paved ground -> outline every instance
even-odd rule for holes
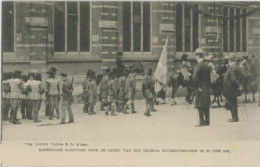
[[[194,127],[198,120],[197,110],[195,110],[194,105],[190,105],[185,102],[183,98],[176,99],[178,105],[172,107],[169,100],[167,100],[167,104],[163,104],[156,106],[158,112],[153,112],[151,117],[144,116],[145,109],[144,100],[140,100],[136,101],[136,106],[137,114],[128,114],[130,115],[119,114],[114,117],[105,115],[104,112],[99,111],[99,105],[96,105],[95,110],[98,113],[92,117],[82,112],[83,104],[77,104],[73,105],[73,110],[75,119],[75,123],[71,124],[60,125],[58,124],[60,120],[48,120],[48,118],[44,116],[44,104],[42,107],[40,113],[40,119],[43,121],[39,123],[34,123],[28,120],[21,120],[22,124],[20,125],[14,125],[6,121],[3,122],[3,140],[27,140],[38,141],[42,140],[49,141],[76,140],[81,141],[142,141],[147,140],[151,141],[155,140],[168,141],[190,141],[213,140],[221,141],[222,140],[260,140],[260,111],[257,103],[247,103],[246,107],[248,118],[246,117],[245,108],[242,102],[239,103],[239,110],[240,122],[234,123],[227,122],[231,114],[223,108],[216,108],[215,104],[211,110],[211,125],[208,127]],[[38,126],[41,125],[45,125],[50,124],[46,126]],[[18,117],[21,117],[20,112]]]

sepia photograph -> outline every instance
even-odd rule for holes
[[[260,166],[260,161],[254,158],[260,156],[260,152],[255,150],[260,144],[260,2],[256,1],[39,1],[1,1],[1,142],[2,152],[1,166],[49,166],[48,162],[31,162],[25,152],[33,159],[33,155],[54,152],[64,152],[65,142],[71,142],[70,159],[72,156],[71,152],[84,150],[89,153],[80,153],[83,157],[87,155],[94,156],[92,152],[97,152],[97,156],[120,156],[128,153],[138,157],[138,148],[143,156],[152,154],[150,166],[158,165],[171,166],[169,152],[175,152],[175,161],[181,155],[179,166],[217,167],[245,167]],[[79,165],[80,159],[70,166],[119,166],[125,163],[113,159],[107,164],[93,161]],[[192,155],[202,154],[204,148],[209,157],[203,166],[203,159],[189,163],[183,163],[185,154],[192,159]],[[140,161],[133,161],[123,166],[147,166]],[[24,154],[16,163],[10,156],[12,151],[16,155]],[[222,161],[217,161],[217,156],[212,157],[214,153],[222,156]],[[21,150],[15,146],[23,141]],[[31,148],[38,148],[31,154]],[[167,156],[163,157],[163,152],[167,152]],[[56,161],[52,166],[59,166]],[[129,149],[121,149],[122,145]]]

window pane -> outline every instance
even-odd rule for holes
[[[240,46],[240,18],[237,18],[236,21],[236,51],[239,52],[241,51]],[[237,9],[236,11],[236,15],[239,15],[240,13],[240,9]]]
[[[191,33],[190,35],[191,16],[191,12],[190,14],[191,9],[189,5],[185,5],[185,51],[188,52],[190,51],[190,45],[191,47],[190,39]]]
[[[3,22],[2,27],[2,50],[5,52],[13,52],[14,50],[14,17],[14,13],[13,2],[2,2],[2,24]]]
[[[228,20],[227,18],[223,18],[223,50],[224,52],[228,52]],[[224,16],[228,16],[228,9],[225,7],[223,10],[223,14]]]
[[[65,3],[63,2],[54,2],[54,8],[55,6],[54,13],[54,51],[65,51],[65,12],[64,14],[65,8]]]
[[[141,2],[133,2],[133,46],[134,46],[133,50],[136,51],[141,51]]]
[[[78,20],[77,13],[77,2],[67,2],[68,19],[67,32],[68,36],[67,43],[67,50],[70,51],[77,51],[77,18]]]
[[[84,1],[80,2],[80,51],[90,51],[90,3],[88,2],[82,2]]]
[[[234,18],[231,18],[230,21],[230,31],[229,29],[230,37],[230,52],[234,52]],[[234,10],[232,7],[230,10],[230,16],[233,16],[234,14]]]
[[[123,51],[131,51],[131,2],[123,2]]]
[[[199,22],[198,21],[199,18],[198,11],[195,9],[198,8],[198,5],[193,5],[196,7],[194,8],[193,9],[193,51],[197,50],[195,49],[198,48],[198,26]]]
[[[150,51],[150,3],[148,2],[143,2],[143,51],[146,52]]]
[[[246,52],[247,50],[247,42],[246,27],[246,17],[243,17],[242,20],[242,32],[243,38],[242,37],[243,40],[243,44],[242,42],[243,46],[243,52]],[[246,13],[246,9],[243,9],[242,13],[245,14]]]
[[[181,52],[182,50],[182,6],[181,4],[177,4],[176,7],[176,50],[177,52]]]

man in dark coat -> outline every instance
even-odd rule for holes
[[[210,113],[209,108],[211,103],[210,98],[210,84],[211,80],[210,75],[210,69],[206,62],[203,61],[203,56],[204,54],[202,49],[200,48],[199,48],[195,50],[196,59],[198,63],[195,67],[193,75],[193,79],[195,90],[195,107],[198,109],[200,121],[198,125],[195,125],[199,127],[202,126],[206,126],[210,125]]]
[[[233,119],[229,119],[229,122],[238,122],[239,120],[238,116],[237,101],[237,96],[241,95],[239,91],[240,87],[242,75],[242,72],[237,63],[235,57],[235,55],[231,55],[229,58],[230,65],[228,69],[224,78],[224,84],[223,95],[227,98],[228,108],[229,109],[231,110],[232,118]]]

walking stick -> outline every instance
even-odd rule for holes
[[[243,112],[242,112],[241,116],[245,113],[248,121],[248,116],[246,106],[244,100],[243,102],[243,98],[242,96],[242,101],[244,108]]]

